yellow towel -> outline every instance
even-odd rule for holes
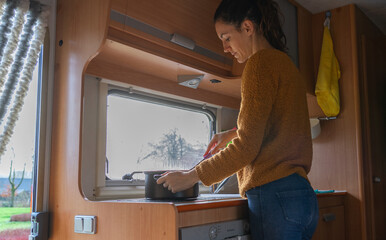
[[[326,116],[329,117],[337,116],[340,110],[339,87],[338,81],[341,74],[340,70],[339,63],[334,53],[332,40],[330,32],[327,26],[325,26],[324,31],[323,40],[318,73],[316,85],[315,89],[315,93],[317,97],[317,101]]]

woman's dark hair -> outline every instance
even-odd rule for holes
[[[223,0],[218,7],[214,16],[214,22],[221,21],[227,24],[234,25],[239,32],[241,29],[241,25],[244,20],[248,20],[252,21],[257,29],[260,29],[267,41],[275,48],[283,52],[287,52],[286,39],[282,29],[282,24],[278,16],[283,16],[279,8],[277,3],[271,0]]]

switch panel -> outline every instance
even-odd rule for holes
[[[74,232],[78,233],[91,234],[95,234],[96,232],[96,216],[90,216],[80,215],[76,215],[74,219]]]

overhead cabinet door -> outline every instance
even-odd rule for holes
[[[110,14],[111,26],[118,27],[126,32],[148,40],[157,45],[168,48],[173,51],[184,54],[185,58],[175,53],[169,51],[166,57],[173,58],[181,63],[189,65],[190,61],[187,57],[195,58],[201,61],[201,66],[193,66],[200,68],[210,68],[209,72],[217,71],[220,76],[229,77],[239,76],[241,72],[234,69],[240,64],[233,60],[231,55],[224,53],[221,42],[217,37],[214,26],[213,17],[216,9],[220,1],[216,0],[209,1],[205,0],[186,0],[182,1],[176,0],[161,1],[157,0],[128,0],[124,1],[118,0],[114,0],[112,4],[112,10]],[[147,50],[152,48],[147,45],[143,45]],[[214,65],[211,69],[207,64]],[[158,53],[162,55],[161,50]]]

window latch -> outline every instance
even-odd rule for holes
[[[32,212],[31,215],[31,232],[29,236],[29,240],[47,240],[48,238],[48,224],[49,216],[48,212]]]

